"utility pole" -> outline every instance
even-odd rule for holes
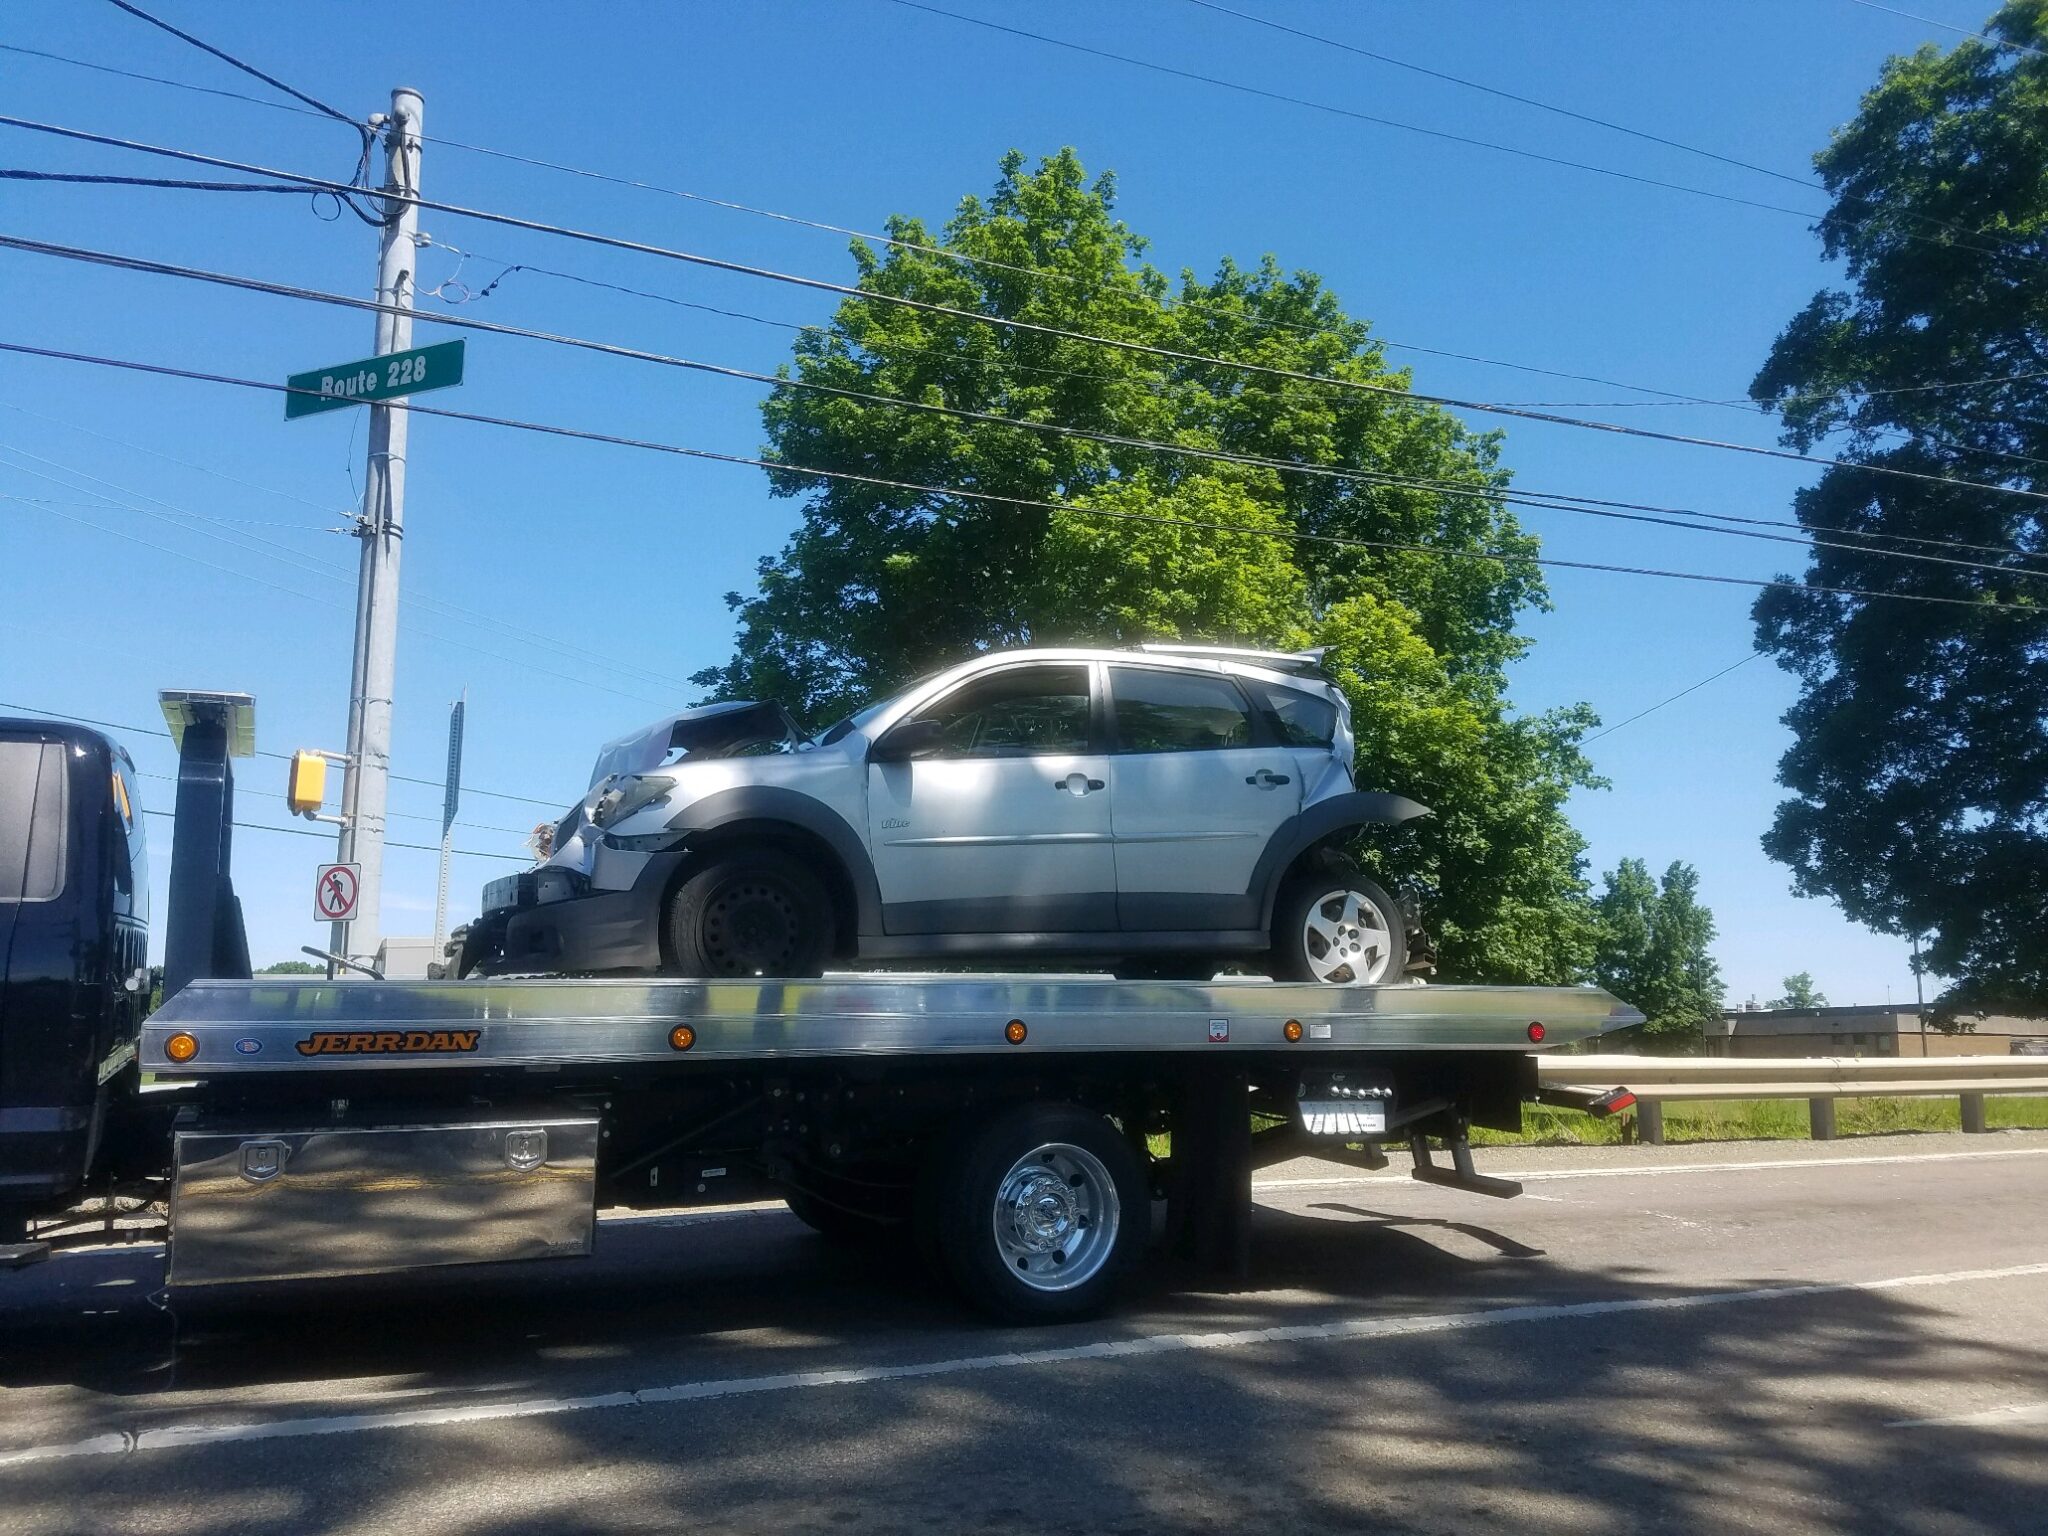
[[[1927,1016],[1924,998],[1924,987],[1919,934],[1916,929],[1912,936],[1912,967],[1915,975],[1916,993],[1916,1008],[1920,1048],[1920,1055],[1924,1058],[1927,1054]]]
[[[408,416],[403,404],[372,403],[370,413],[364,501],[356,532],[362,544],[348,726],[346,777],[337,861],[362,866],[355,921],[335,924],[331,949],[338,954],[374,957],[380,938],[381,881],[387,801]],[[385,203],[375,299],[389,308],[376,316],[376,355],[384,355],[411,347],[418,208],[423,100],[416,90],[394,88],[389,116],[371,123],[382,128],[386,150],[386,192],[407,199]]]

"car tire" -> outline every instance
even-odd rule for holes
[[[1143,1169],[1127,1140],[1105,1116],[1073,1105],[1036,1103],[1016,1107],[946,1139],[928,1165],[917,1211],[919,1251],[945,1272],[972,1305],[997,1319],[1017,1323],[1047,1323],[1082,1318],[1102,1310],[1138,1259],[1149,1235],[1150,1205]]]
[[[1328,857],[1288,880],[1275,903],[1271,954],[1274,977],[1280,980],[1334,984],[1384,984],[1402,981],[1407,965],[1406,918],[1398,902],[1347,859]]]
[[[831,904],[823,884],[797,859],[779,849],[749,849],[715,854],[683,880],[670,898],[665,922],[669,953],[678,972],[686,977],[818,977],[832,951],[834,928]]]

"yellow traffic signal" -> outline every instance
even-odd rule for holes
[[[311,815],[318,813],[324,803],[327,762],[322,754],[309,751],[294,752],[290,765],[287,792],[288,807],[294,814]]]

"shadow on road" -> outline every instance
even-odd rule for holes
[[[2040,1531],[2048,1465],[1992,1430],[1885,1428],[1899,1413],[1875,1389],[1907,1382],[1924,1402],[1952,1401],[1990,1377],[2012,1398],[2048,1398],[2048,1354],[2027,1342],[1963,1337],[1927,1294],[1845,1291],[1731,1307],[1671,1308],[1340,1342],[1280,1342],[583,1412],[425,1431],[400,1431],[30,1465],[0,1473],[5,1529],[348,1532],[396,1529],[495,1536],[528,1531],[1374,1531]],[[974,1322],[899,1249],[838,1249],[776,1213],[704,1225],[608,1227],[596,1264],[270,1291],[172,1317],[133,1303],[97,1318],[89,1282],[55,1310],[11,1311],[0,1287],[0,1428],[18,1445],[26,1399],[63,1398],[88,1434],[145,1408],[189,1421],[185,1393],[255,1392],[270,1419],[466,1394],[549,1396],[853,1365],[934,1361],[1131,1337],[1594,1299],[1675,1300],[1686,1294],[1622,1263],[1576,1272],[1501,1231],[1329,1203],[1306,1213],[1260,1211],[1251,1285],[1210,1291],[1159,1282],[1106,1322],[1038,1331],[989,1329]],[[142,1255],[115,1254],[100,1278],[131,1279]]]

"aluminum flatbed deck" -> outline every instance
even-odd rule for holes
[[[142,1070],[167,1078],[379,1069],[605,1066],[636,1063],[1020,1054],[1497,1051],[1521,1053],[1580,1040],[1642,1022],[1636,1010],[1595,988],[1423,985],[1340,987],[1233,978],[1202,982],[1129,982],[1089,976],[833,975],[814,980],[546,979],[426,982],[292,978],[194,981],[150,1018],[141,1037]]]

